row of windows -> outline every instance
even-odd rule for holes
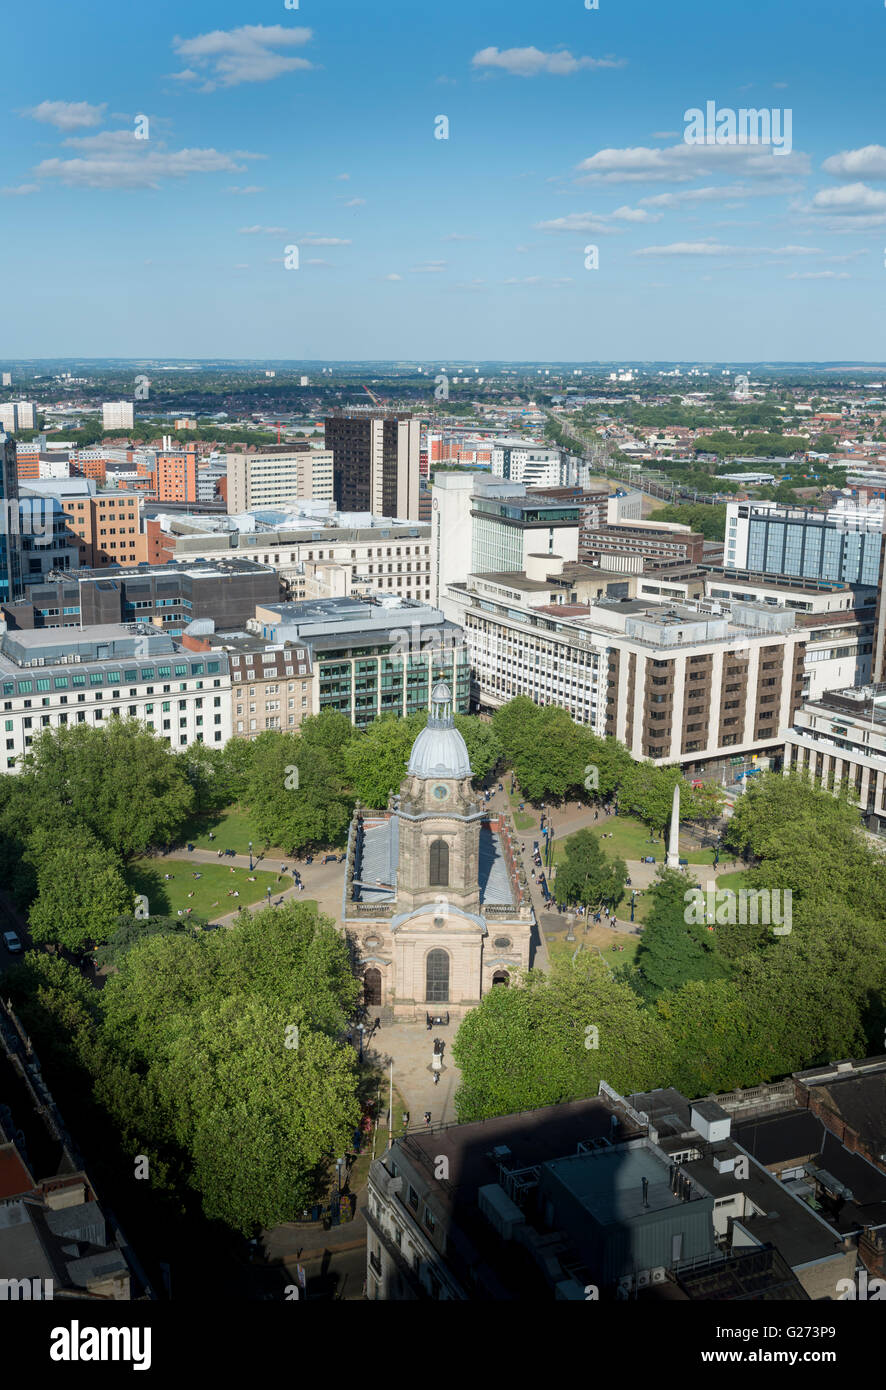
[[[3,696],[31,694],[35,688],[38,692],[53,689],[61,690],[87,685],[87,674],[78,673],[71,676],[40,677],[35,680],[19,680],[2,682]],[[146,667],[140,670],[124,669],[121,676],[121,671],[89,672],[89,682],[91,686],[104,685],[119,685],[123,682],[154,680],[156,668]],[[157,666],[156,671],[158,679],[170,678],[174,673],[176,677],[197,676],[204,674],[204,663],[196,663],[189,668],[183,664]],[[207,662],[206,671],[212,675],[220,670],[220,662]]]

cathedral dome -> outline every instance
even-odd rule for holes
[[[408,773],[423,779],[438,778],[462,779],[472,775],[467,747],[462,736],[454,726],[451,691],[448,685],[441,682],[434,686],[431,697],[432,710],[427,725],[418,736],[412,748],[407,769]]]

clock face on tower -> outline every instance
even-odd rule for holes
[[[432,794],[435,799],[439,801],[443,801],[449,797],[450,793],[449,788],[443,784],[437,784],[432,789]]]

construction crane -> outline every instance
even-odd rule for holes
[[[364,384],[363,389],[369,396],[376,408],[383,408],[385,404],[383,400],[376,395]]]

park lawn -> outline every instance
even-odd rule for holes
[[[606,834],[607,838],[601,841],[601,846],[610,857],[619,857],[626,860],[641,860],[648,855],[654,856],[657,864],[663,863],[667,853],[666,843],[659,837],[653,840],[652,833],[644,823],[635,817],[621,814],[601,818],[587,827],[599,836]],[[680,856],[688,860],[689,864],[713,864],[714,848],[701,849],[683,835],[680,845]],[[565,857],[569,836],[562,840],[555,840],[554,851],[555,864]]]
[[[291,876],[287,875],[278,881],[277,874],[256,870],[255,882],[249,882],[249,869],[217,864],[196,863],[189,859],[166,859],[158,861],[142,857],[133,861],[126,872],[126,878],[134,893],[147,895],[150,915],[175,915],[180,907],[184,912],[190,907],[194,916],[213,920],[266,898],[267,887],[272,888],[272,901],[283,889],[292,886]],[[231,889],[239,889],[239,899],[227,896]],[[167,871],[173,876],[168,882],[163,878]],[[202,875],[198,880],[193,877],[194,871]]]
[[[239,805],[234,805],[217,812],[208,812],[195,816],[181,843],[191,843],[200,849],[215,850],[222,848],[234,849],[238,854],[248,855],[250,841],[252,841],[254,855],[264,854],[265,858],[284,862],[286,857],[278,847],[266,848],[253,824],[248,809]],[[214,835],[214,840],[209,839],[210,830]]]
[[[733,891],[738,891],[743,888],[747,888],[749,885],[747,872],[743,870],[718,875],[715,881],[717,889],[729,889]]]
[[[600,953],[608,965],[631,964],[640,943],[640,938],[611,931],[607,928],[595,927],[586,935],[577,925],[575,942],[567,942],[564,934],[546,936],[546,943],[552,965],[571,962],[577,950],[583,955],[587,952]],[[624,950],[616,950],[615,946],[622,946]]]

